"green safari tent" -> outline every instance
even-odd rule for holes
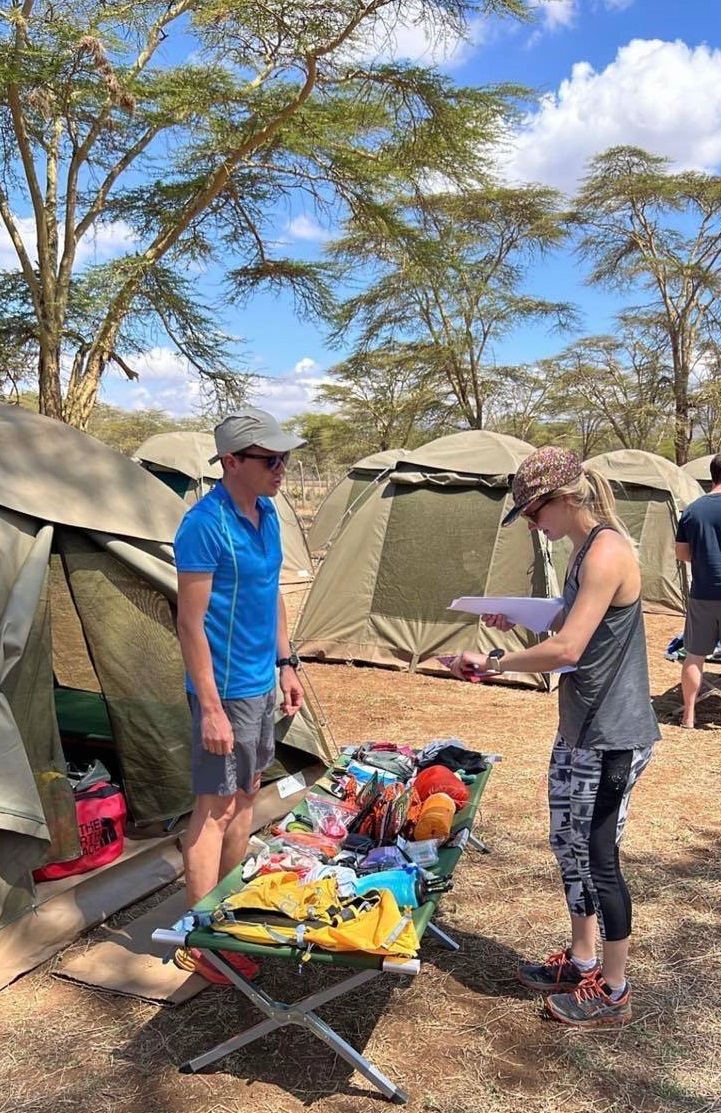
[[[375,481],[332,542],[309,593],[294,636],[301,657],[325,661],[353,661],[402,669],[439,672],[436,656],[492,647],[517,648],[538,640],[530,632],[516,629],[506,634],[482,626],[476,616],[447,609],[453,598],[466,595],[555,596],[558,589],[545,537],[519,521],[502,530],[501,520],[512,504],[508,479],[534,447],[513,437],[486,431],[468,431],[437,439],[397,461],[395,467]],[[523,678],[547,687],[549,678],[524,674]]]
[[[181,430],[154,435],[143,441],[132,458],[160,479],[190,505],[198,500],[222,477],[222,468],[219,462],[211,465],[208,461],[216,452],[213,436],[208,433]],[[313,578],[311,557],[302,527],[292,504],[282,489],[276,497],[275,504],[280,523],[284,559],[281,571],[281,587],[287,587],[309,583]]]
[[[618,514],[637,544],[642,578],[643,609],[650,613],[685,613],[688,593],[687,565],[677,562],[675,554],[675,536],[679,517],[684,508],[704,493],[698,482],[684,469],[656,454],[636,449],[624,449],[598,455],[587,460],[586,465],[601,472],[609,482],[615,495]]]
[[[329,545],[350,516],[358,509],[363,500],[372,490],[374,484],[393,470],[398,460],[408,455],[408,449],[396,449],[374,453],[357,461],[329,492],[316,511],[308,533],[308,545],[312,554],[319,553]]]
[[[711,491],[712,483],[710,472],[710,463],[716,454],[709,454],[689,461],[681,467],[684,471],[699,483],[705,493]]]
[[[67,746],[98,757],[119,773],[132,821],[140,827],[179,816],[191,806],[189,778],[190,718],[184,691],[182,662],[173,619],[177,587],[171,541],[187,506],[175,493],[125,456],[69,426],[11,405],[0,404],[0,797],[0,930],[37,906],[40,899],[30,872],[43,861],[72,859],[79,853],[72,791],[65,775]],[[327,761],[332,755],[311,710],[291,721],[279,716],[276,727],[278,758],[272,777]]]

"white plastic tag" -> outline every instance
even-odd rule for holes
[[[276,783],[277,790],[280,798],[284,799],[305,788],[306,784],[302,771],[297,773],[283,778]]]

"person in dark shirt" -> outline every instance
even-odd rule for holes
[[[676,533],[676,559],[691,563],[691,585],[684,631],[684,646],[687,652],[682,668],[682,688],[684,704],[682,726],[693,730],[695,723],[695,705],[702,682],[702,670],[705,657],[712,653],[721,638],[721,453],[714,456],[710,463],[710,473],[713,486],[710,492],[695,500],[682,513]]]

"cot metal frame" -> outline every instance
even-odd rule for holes
[[[311,1033],[326,1044],[394,1104],[404,1104],[409,1097],[406,1093],[316,1014],[315,1010],[335,999],[364,985],[383,974],[406,975],[417,975],[420,969],[420,961],[416,959],[401,961],[390,959],[381,960],[381,969],[368,969],[355,971],[342,981],[292,1003],[278,1001],[241,974],[218,952],[203,950],[204,957],[230,981],[266,1018],[181,1065],[180,1073],[195,1073],[224,1057],[284,1026],[295,1025]],[[153,932],[153,940],[159,943],[184,946],[187,932],[159,929]]]
[[[414,976],[420,972],[420,960],[361,954],[344,954],[312,950],[308,966],[319,963],[349,970],[348,976],[331,986],[291,1003],[275,1000],[254,982],[246,978],[224,957],[223,952],[243,953],[256,958],[290,959],[299,965],[304,953],[294,948],[245,943],[231,937],[221,937],[208,928],[190,928],[187,917],[169,929],[156,929],[151,936],[154,942],[172,950],[177,947],[200,948],[205,958],[264,1015],[265,1019],[247,1028],[181,1065],[181,1073],[195,1073],[231,1053],[284,1026],[295,1025],[313,1034],[368,1080],[383,1096],[395,1104],[406,1104],[408,1095],[315,1013],[318,1008],[374,980],[382,974]],[[467,845],[487,854],[488,848],[471,830],[492,765],[476,777],[468,806],[458,815],[452,834],[452,845],[440,850],[438,872],[452,874]],[[431,921],[441,894],[435,894],[413,914],[419,940],[427,933],[448,951],[458,951],[460,944]],[[196,906],[198,911],[211,911],[240,879],[242,867],[238,867]]]

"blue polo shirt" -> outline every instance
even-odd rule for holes
[[[278,597],[282,557],[279,520],[271,498],[258,497],[259,524],[257,529],[240,511],[222,484],[218,484],[186,512],[173,542],[177,571],[213,573],[212,586],[205,621],[205,631],[210,647],[217,689],[222,699],[242,699],[264,694],[274,688],[277,647]],[[188,692],[194,691],[190,677],[185,675]]]

